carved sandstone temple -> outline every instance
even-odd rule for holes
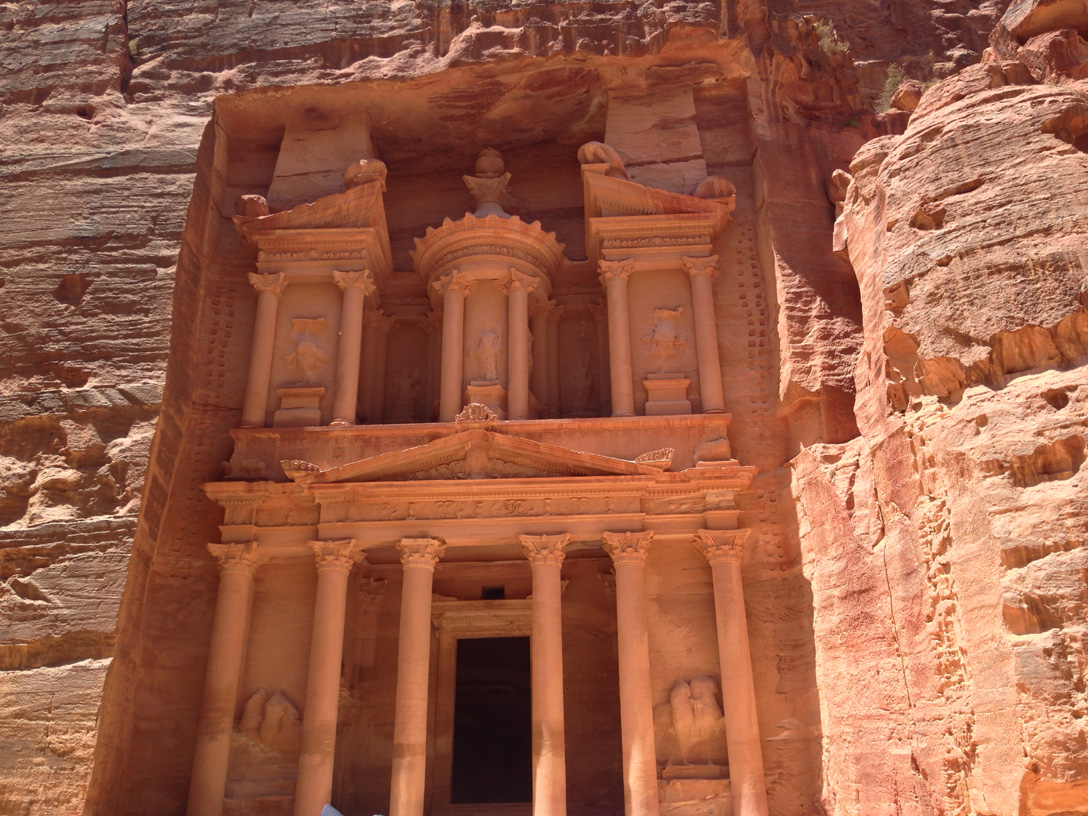
[[[692,197],[630,181],[615,151],[598,142],[580,149],[587,259],[569,259],[553,233],[508,213],[510,176],[498,151],[484,150],[466,181],[476,211],[430,228],[415,240],[414,275],[393,273],[384,206],[386,165],[366,158],[348,168],[344,191],[272,214],[262,196],[243,196],[234,224],[251,257],[256,313],[241,422],[223,479],[203,488],[225,511],[220,540],[209,545],[220,574],[188,803],[189,816],[279,812],[316,816],[326,803],[397,816],[503,813],[557,816],[573,811],[650,816],[700,803],[702,813],[765,816],[767,801],[741,575],[748,531],[740,526],[736,497],[749,488],[756,471],[731,458],[713,301],[717,258],[711,252],[735,205],[729,181],[709,178]],[[673,678],[667,702],[658,702],[648,637],[647,582],[672,586],[670,615],[686,622],[674,645],[693,669]],[[561,314],[577,326],[578,343],[560,344],[557,328]],[[712,586],[712,594],[692,594],[683,587],[695,574]]]

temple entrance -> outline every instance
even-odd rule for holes
[[[459,638],[457,646],[454,710],[451,804],[519,803],[530,802],[532,798],[532,765],[530,648],[528,637]]]

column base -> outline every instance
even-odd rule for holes
[[[723,408],[711,408],[701,411],[702,414],[726,414],[729,412]]]

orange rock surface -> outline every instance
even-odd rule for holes
[[[413,240],[474,208],[462,180],[483,148],[501,149],[518,218],[540,223],[573,263],[548,273],[569,303],[557,319],[562,377],[549,388],[557,429],[517,433],[614,464],[666,443],[676,449],[675,470],[692,469],[716,416],[656,417],[625,436],[610,411],[593,309],[606,300],[587,239],[580,145],[589,143],[603,174],[671,196],[731,201],[730,221],[707,245],[720,261],[712,297],[730,457],[759,473],[735,498],[738,525],[752,532],[743,585],[769,812],[778,816],[929,814],[1024,816],[1088,813],[1087,583],[1088,299],[1084,189],[1088,188],[1088,16],[1073,0],[695,2],[358,3],[85,1],[69,5],[11,4],[0,10],[0,138],[5,195],[0,201],[0,722],[0,814],[185,813],[219,578],[206,544],[220,541],[224,510],[200,489],[225,477],[272,480],[260,463],[292,459],[293,428],[238,446],[257,299],[246,278],[255,261],[231,222],[240,195],[248,218],[341,193],[345,166],[374,154],[383,161],[391,270],[382,297],[403,305],[414,297]],[[615,602],[590,560],[566,559],[564,607],[613,646],[562,648],[567,684],[567,788],[572,816],[622,808]],[[668,542],[647,564],[652,700],[659,760],[693,765],[681,703],[719,674],[710,569],[694,547]],[[242,681],[227,788],[240,813],[278,813],[292,788],[299,750],[306,656],[295,666],[259,656]],[[387,813],[390,777],[376,747],[392,741],[400,565],[390,557],[376,640],[364,642],[349,617],[346,650],[375,729],[346,731],[354,772],[337,771],[336,796],[359,812]],[[390,367],[384,421],[418,423],[324,452],[321,469],[443,439],[452,429],[428,430],[424,387]],[[284,610],[254,630],[254,655],[288,642],[308,649],[316,579],[273,568],[254,603]],[[715,792],[714,780],[668,779],[661,770],[661,813],[692,814],[690,790]],[[660,402],[703,404],[691,323],[689,392],[672,376]],[[648,324],[636,335],[635,369],[677,336]],[[615,742],[614,769],[584,747],[598,735]],[[435,592],[464,593],[464,579],[437,571]],[[656,321],[692,320],[690,294]],[[713,726],[708,757],[724,764],[725,738]],[[638,377],[633,412],[647,415],[650,390]],[[702,512],[658,496],[656,514]],[[423,332],[390,342],[422,357]],[[531,590],[529,566],[511,587],[522,600]],[[263,675],[283,678],[283,689],[249,687]],[[352,597],[375,590],[356,569]],[[596,420],[609,423],[609,441],[592,442]],[[584,720],[570,721],[571,699],[586,701]],[[376,169],[354,166],[358,186]]]

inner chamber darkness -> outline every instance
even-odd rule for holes
[[[531,704],[530,649],[528,637],[459,639],[457,646],[451,799],[453,804],[510,803],[531,801]]]

